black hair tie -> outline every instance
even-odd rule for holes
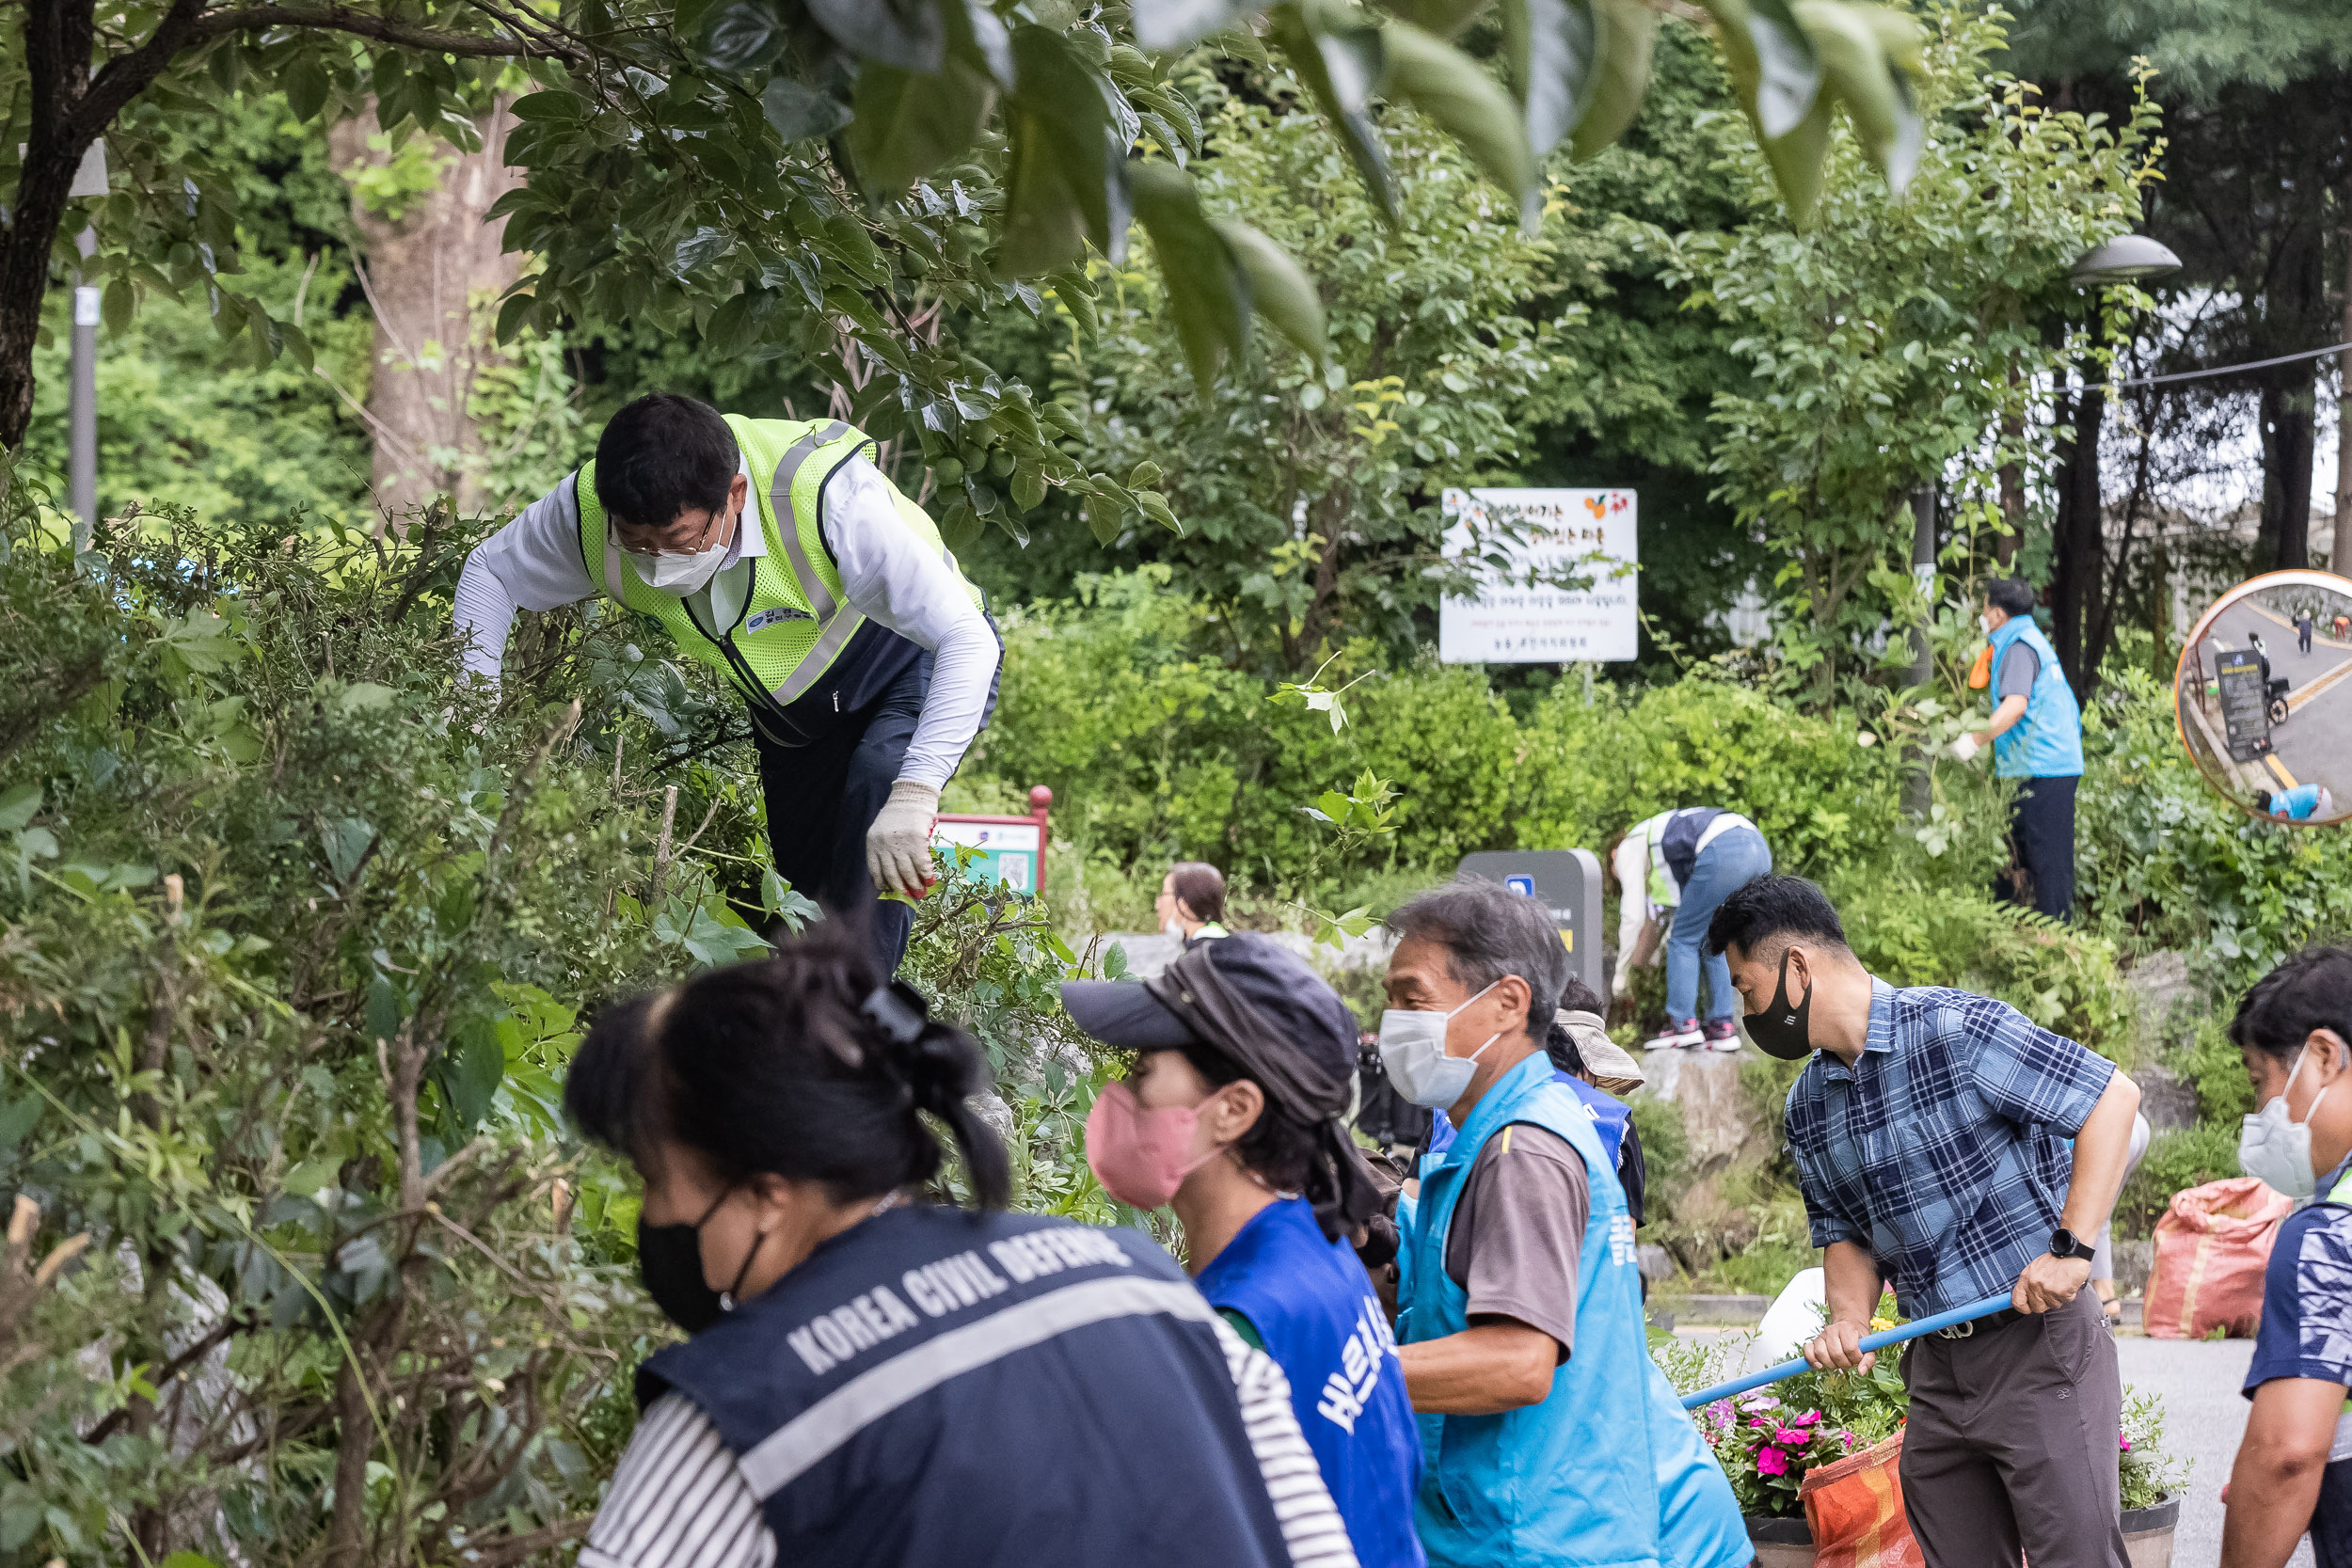
[[[927,1000],[904,981],[893,980],[872,991],[861,1006],[861,1014],[880,1031],[891,1048],[889,1059],[904,1079],[916,1107],[944,1117],[965,1097],[972,1066],[958,1036],[930,1019]]]

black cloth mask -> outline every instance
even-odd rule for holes
[[[1766,1053],[1781,1060],[1802,1060],[1810,1054],[1812,1048],[1809,1038],[1809,1008],[1815,988],[1809,983],[1804,1000],[1792,1006],[1788,996],[1788,962],[1791,950],[1784,950],[1774,1001],[1761,1012],[1746,1016],[1741,1022],[1750,1038]]]
[[[713,1291],[706,1282],[699,1247],[699,1230],[732,1193],[732,1188],[723,1193],[696,1223],[649,1226],[641,1215],[637,1230],[639,1275],[652,1300],[667,1318],[691,1336],[707,1329],[735,1308],[735,1295],[764,1241],[764,1232],[756,1236],[738,1273],[734,1289],[727,1291]]]

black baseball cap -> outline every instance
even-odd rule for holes
[[[1197,943],[1184,957],[1211,964],[1228,986],[1278,1033],[1336,1077],[1353,1073],[1359,1055],[1357,1019],[1335,990],[1290,950],[1262,933],[1243,931]],[[1220,1042],[1201,1037],[1140,981],[1077,981],[1061,984],[1062,1004],[1079,1028],[1091,1037],[1121,1050],[1154,1051],[1201,1044],[1217,1050]]]

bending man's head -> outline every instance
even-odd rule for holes
[[[2034,591],[2020,578],[1994,579],[1986,590],[1987,621],[1994,629],[2012,618],[2030,617],[2036,601]]]
[[[706,547],[724,547],[732,539],[732,526],[747,500],[748,485],[740,474],[740,455],[731,429],[716,409],[696,400],[669,392],[638,397],[614,415],[602,433],[596,453],[595,490],[623,548],[640,553],[698,553]]]

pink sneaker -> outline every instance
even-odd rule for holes
[[[1645,1051],[1658,1051],[1701,1045],[1705,1038],[1698,1019],[1692,1018],[1675,1022],[1671,1021],[1660,1034],[1643,1042]]]
[[[1739,1052],[1741,1043],[1736,1020],[1726,1018],[1708,1021],[1704,1027],[1704,1041],[1707,1049],[1726,1053]]]

